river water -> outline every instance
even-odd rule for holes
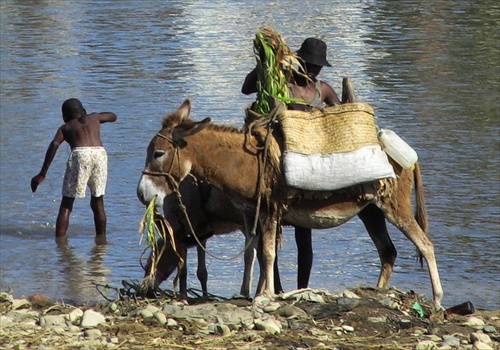
[[[251,43],[258,28],[271,24],[295,51],[305,37],[318,36],[328,43],[328,57],[333,66],[322,70],[320,76],[340,94],[342,77],[351,77],[358,99],[375,107],[378,126],[393,129],[417,150],[422,168],[430,226],[445,294],[444,307],[470,300],[479,308],[500,309],[499,132],[499,2],[492,0],[478,2],[462,1],[287,1],[234,0],[112,1],[2,0],[0,4],[1,20],[1,127],[0,290],[12,289],[16,297],[38,293],[58,299],[81,301],[101,299],[95,285],[121,286],[121,280],[136,281],[142,278],[139,260],[144,247],[137,232],[144,208],[136,198],[136,186],[143,168],[147,144],[160,127],[161,118],[188,97],[193,101],[192,118],[198,120],[210,116],[216,123],[242,126],[244,110],[254,97],[239,94],[243,78],[255,64]],[[101,135],[109,156],[109,177],[105,201],[108,217],[108,245],[95,245],[90,198],[76,200],[70,223],[68,247],[55,245],[54,226],[60,200],[62,178],[70,148],[62,144],[38,193],[31,194],[29,180],[39,172],[47,146],[61,123],[60,105],[69,97],[81,98],[87,111],[114,111],[119,117],[116,123],[103,125]],[[359,219],[355,219],[338,228],[313,232],[315,259],[310,287],[337,291],[359,285],[374,286],[378,276],[378,254]],[[390,284],[432,297],[428,274],[415,260],[415,247],[393,226],[388,227],[399,254]],[[227,297],[239,291],[243,265],[241,256],[231,261],[208,258],[210,292]],[[292,231],[286,229],[279,262],[285,290],[295,289],[296,253]],[[234,256],[244,247],[241,233],[214,238],[207,244],[212,254],[222,257]],[[196,261],[194,251],[188,261],[190,287],[198,287],[194,267]],[[172,288],[171,279],[163,287]]]

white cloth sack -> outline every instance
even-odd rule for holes
[[[286,181],[289,186],[305,190],[320,191],[327,191],[336,190],[367,182],[371,182],[379,179],[396,177],[393,169],[389,162],[386,154],[379,145],[372,145],[366,146],[354,151],[342,153],[314,154],[308,155],[291,151],[285,151],[283,157],[283,163]]]

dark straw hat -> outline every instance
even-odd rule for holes
[[[331,66],[331,64],[327,61],[326,56],[327,46],[325,42],[319,39],[313,38],[307,38],[302,44],[300,48],[297,52],[298,56],[307,63],[322,66]]]

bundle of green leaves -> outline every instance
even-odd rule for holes
[[[145,212],[139,226],[139,232],[141,236],[140,242],[146,235],[146,244],[147,248],[151,248],[151,264],[149,274],[144,280],[154,280],[158,263],[166,247],[166,244],[170,244],[180,260],[179,263],[179,270],[184,263],[184,261],[177,251],[172,227],[169,223],[158,211],[155,206],[156,194],[146,208]],[[160,239],[164,242],[160,247],[158,243]]]
[[[290,97],[288,82],[291,81],[291,77],[294,72],[298,72],[295,67],[300,65],[296,55],[292,52],[280,34],[270,27],[264,27],[257,32],[254,41],[254,52],[257,63],[257,88],[258,92],[256,101],[253,105],[252,110],[259,114],[266,114],[270,112],[270,100],[274,98],[287,104],[298,101]]]

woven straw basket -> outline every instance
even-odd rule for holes
[[[309,112],[287,110],[278,116],[284,135],[285,150],[305,154],[317,154],[347,152],[354,151],[366,146],[379,144],[377,136],[377,128],[374,117],[374,110],[370,105],[362,103],[349,103],[343,105],[328,107],[323,110],[317,110]]]

